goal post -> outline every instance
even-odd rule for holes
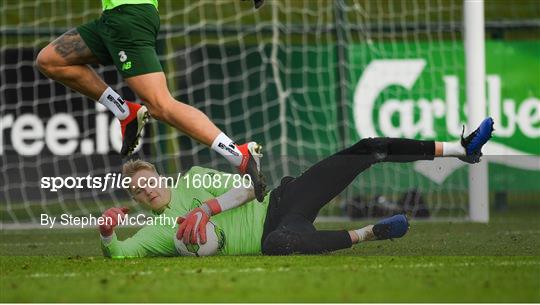
[[[468,128],[470,133],[486,116],[486,104],[485,67],[484,0],[464,0],[464,19],[465,37],[464,42],[465,46],[466,68],[466,85],[468,117]],[[469,172],[469,217],[472,221],[485,223],[489,221],[489,199],[488,176],[488,166],[487,162],[481,162],[470,167]]]

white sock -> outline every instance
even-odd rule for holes
[[[354,232],[358,235],[359,239],[359,242],[375,240],[375,236],[373,233],[372,228],[373,230],[373,225],[369,225],[360,229],[354,230]]]
[[[459,141],[455,141],[457,142],[443,142],[443,156],[465,156],[466,154],[465,148],[463,147]]]
[[[130,112],[128,106],[118,93],[113,90],[112,88],[108,87],[103,93],[99,99],[98,102],[103,105],[113,113],[118,119],[122,120],[128,117]]]
[[[226,135],[222,132],[215,138],[211,146],[212,149],[220,154],[228,160],[232,164],[237,167],[241,164],[242,160],[242,154],[231,139]]]

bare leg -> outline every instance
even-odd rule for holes
[[[351,239],[352,244],[355,244],[359,242],[359,237],[357,233],[356,234],[354,230],[349,230],[348,233]]]
[[[161,121],[163,121],[183,132],[197,141],[210,147],[215,151],[219,153],[232,164],[237,167],[241,174],[247,174],[251,177],[256,197],[259,202],[262,202],[264,198],[266,185],[264,180],[264,176],[259,171],[257,163],[249,150],[249,143],[238,146],[227,136],[201,111],[191,106],[178,101],[172,97],[168,89],[164,72],[156,72],[127,78],[126,81],[131,89],[140,97],[145,101],[151,116]]]
[[[433,156],[438,157],[444,156],[443,155],[443,142],[435,142],[435,155]]]
[[[196,140],[210,147],[214,140],[221,132],[219,128],[215,126],[203,112],[191,106],[178,101],[171,96],[166,83],[166,79],[163,72],[157,72],[137,76],[125,79],[129,86],[136,94],[144,100],[152,117],[165,122],[176,128]]]
[[[360,242],[377,240],[372,230],[374,226],[375,225],[369,225],[359,230],[349,230],[348,233],[351,239],[352,244],[355,244]],[[359,231],[361,232],[359,235]]]
[[[36,63],[40,71],[50,78],[55,80],[76,91],[97,101],[107,86],[94,70],[86,64],[98,63],[98,59],[93,55],[80,36],[76,29],[72,29],[59,37],[41,50],[36,59]]]

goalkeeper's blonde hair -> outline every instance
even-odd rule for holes
[[[132,177],[139,171],[142,170],[147,170],[152,171],[158,173],[155,167],[152,163],[142,160],[138,159],[136,160],[130,160],[125,163],[122,168],[122,172],[123,176]]]

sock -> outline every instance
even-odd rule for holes
[[[466,154],[465,148],[463,147],[459,141],[455,141],[457,142],[443,142],[443,156],[465,156]]]
[[[359,239],[359,242],[375,240],[375,236],[373,233],[372,228],[373,230],[373,225],[369,225],[360,229],[354,230],[354,232],[358,235]]]
[[[233,141],[226,135],[222,132],[215,138],[211,146],[212,149],[220,154],[232,164],[237,167],[241,165],[242,159],[242,154]]]
[[[103,93],[99,99],[98,102],[103,105],[115,115],[118,119],[122,120],[128,117],[130,112],[127,103],[123,100],[119,94],[112,89],[113,88],[108,87]]]

